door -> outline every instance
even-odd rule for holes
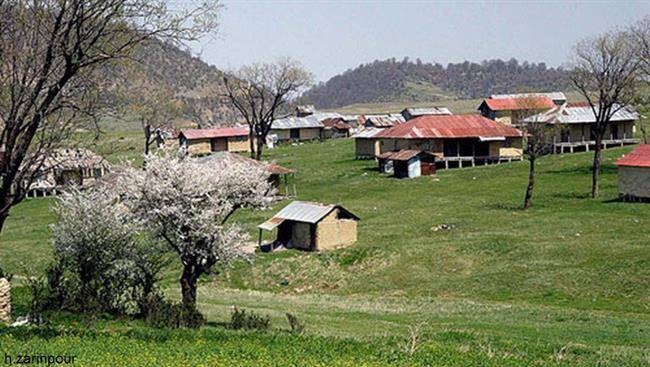
[[[290,129],[290,139],[295,140],[299,140],[300,138],[300,129]]]
[[[618,129],[618,125],[616,124],[614,124],[610,126],[611,132],[611,139],[615,140],[619,139]]]

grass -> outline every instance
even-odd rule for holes
[[[240,333],[211,326],[202,331],[154,331],[132,321],[117,320],[94,326],[91,339],[77,335],[83,330],[65,321],[56,322],[50,339],[22,330],[0,332],[0,350],[74,351],[89,365],[115,363],[117,354],[123,352],[130,364],[209,364],[419,365],[646,365],[650,360],[650,256],[647,229],[650,224],[650,205],[617,203],[615,159],[632,148],[617,148],[605,151],[600,200],[590,200],[590,153],[550,156],[540,160],[533,207],[527,212],[519,210],[526,182],[527,162],[443,171],[434,176],[400,181],[378,173],[371,161],[354,161],[352,140],[341,140],[277,148],[267,153],[267,158],[297,170],[299,199],[341,204],[362,218],[356,246],[321,254],[290,251],[257,255],[252,263],[239,263],[201,282],[199,289],[200,308],[213,323],[227,320],[232,305],[271,315],[275,331],[269,334]],[[21,273],[19,262],[31,263],[41,270],[50,257],[47,225],[54,219],[47,209],[53,201],[37,199],[16,206],[0,238],[0,259],[10,271]],[[236,216],[256,235],[256,226],[286,203],[278,203],[272,211],[241,212]],[[307,336],[288,335],[284,312],[294,312],[307,326]],[[412,326],[422,324],[420,348],[413,355],[404,351]],[[175,270],[164,281],[169,297],[178,298]],[[448,232],[431,230],[442,223],[454,224]],[[129,150],[118,149],[116,154],[128,157]]]

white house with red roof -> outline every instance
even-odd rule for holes
[[[457,115],[433,115],[419,117],[380,132],[372,137],[379,142],[379,154],[393,151],[408,150],[415,150],[428,152],[436,156],[440,167],[462,167],[466,165],[485,164],[522,159],[522,141],[523,133],[514,127],[499,123],[477,114],[461,114]]]
[[[178,136],[180,146],[185,147],[191,155],[203,155],[221,151],[240,152],[250,152],[249,127],[224,127],[222,128],[200,129],[187,129],[181,130]]]
[[[616,163],[618,167],[619,191],[619,199],[626,201],[650,201],[650,144],[645,144],[639,146],[629,153],[621,157]]]

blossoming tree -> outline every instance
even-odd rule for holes
[[[125,206],[154,236],[167,244],[170,250],[177,254],[182,266],[180,282],[183,306],[195,307],[197,283],[200,276],[209,273],[215,265],[225,265],[236,259],[246,257],[242,247],[250,240],[248,234],[236,223],[227,223],[232,214],[242,208],[261,208],[271,200],[273,190],[265,170],[245,163],[227,160],[219,161],[215,160],[202,163],[181,153],[165,151],[158,155],[150,155],[145,158],[146,170],[128,167],[117,183]]]

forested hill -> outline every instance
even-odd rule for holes
[[[497,59],[475,63],[466,61],[462,63],[443,65],[435,63],[424,63],[420,60],[412,61],[406,58],[400,61],[393,59],[372,62],[347,71],[313,87],[303,95],[303,102],[315,104],[319,108],[334,108],[357,103],[387,102],[392,101],[417,102],[432,101],[444,98],[477,98],[496,93],[509,93],[525,91],[538,91],[565,90],[569,86],[568,72],[559,68],[549,68],[543,63],[521,63],[514,59],[506,61]]]
[[[138,60],[133,66],[131,71],[127,73],[123,67],[119,65],[111,67],[105,71],[110,85],[104,92],[107,99],[116,98],[119,90],[131,90],[136,92],[145,85],[152,90],[169,90],[175,100],[186,101],[186,105],[196,110],[195,114],[208,123],[212,124],[231,123],[235,115],[234,110],[222,99],[225,92],[223,81],[224,72],[188,52],[173,45],[154,40],[144,44],[134,52],[133,59]],[[115,103],[129,103],[129,100],[121,99]]]

